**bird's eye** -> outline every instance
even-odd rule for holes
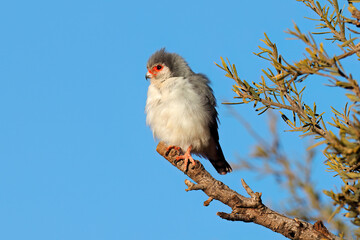
[[[163,67],[163,66],[159,64],[159,65],[154,66],[153,69],[156,71],[160,71]]]

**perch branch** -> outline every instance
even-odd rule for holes
[[[205,207],[214,199],[219,201],[230,207],[232,209],[231,213],[218,212],[217,215],[224,219],[235,221],[252,222],[263,226],[281,234],[290,239],[340,239],[322,228],[319,232],[319,228],[307,222],[296,219],[292,219],[285,216],[272,210],[263,204],[261,200],[261,193],[254,192],[242,179],[242,185],[250,197],[246,197],[229,188],[227,185],[213,178],[210,174],[199,161],[196,161],[196,167],[192,164],[189,165],[185,174],[195,182],[195,184],[188,180],[184,181],[188,187],[185,191],[197,190],[201,190],[210,197],[204,203]],[[160,142],[157,147],[157,152],[170,162],[174,166],[183,172],[184,166],[183,167],[184,161],[175,159],[182,153],[174,149],[167,153],[167,144]]]

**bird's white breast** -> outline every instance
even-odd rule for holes
[[[160,140],[165,142],[170,145],[178,146],[185,150],[192,144],[194,151],[195,151],[207,146],[210,138],[209,126],[209,122],[211,118],[210,113],[205,110],[203,106],[204,102],[203,96],[200,96],[188,80],[181,77],[174,78],[169,78],[159,85],[150,84],[148,91],[148,96],[146,104],[146,111],[147,115],[146,122],[151,128],[155,137]]]

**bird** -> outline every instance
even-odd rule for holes
[[[192,165],[197,165],[191,154],[197,155],[209,160],[218,173],[222,175],[227,174],[233,170],[225,158],[219,142],[218,125],[218,114],[216,108],[216,100],[210,85],[210,81],[204,74],[198,73],[194,73],[184,58],[176,53],[167,52],[165,48],[161,48],[150,56],[147,62],[147,71],[145,78],[151,80],[148,89],[145,109],[146,115],[146,122],[150,127],[153,133],[154,138],[164,142],[169,145],[168,152],[172,148],[181,151],[181,155],[175,159],[179,160],[183,158],[186,172],[189,161]]]

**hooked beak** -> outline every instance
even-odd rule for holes
[[[151,73],[147,72],[145,76],[145,78],[146,80],[151,79],[152,75]]]

